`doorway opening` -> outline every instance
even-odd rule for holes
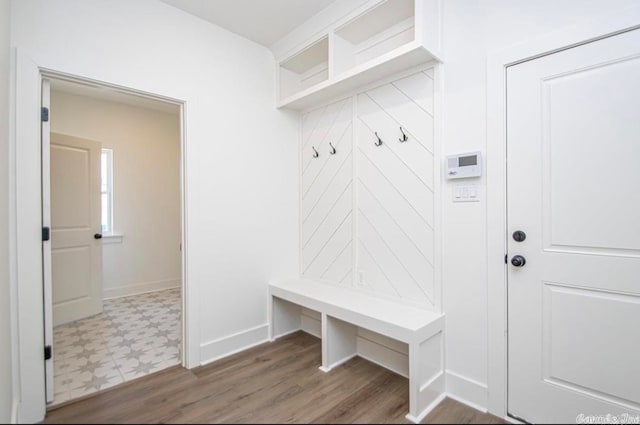
[[[46,361],[47,403],[53,407],[146,375],[183,363],[184,296],[183,213],[183,203],[181,105],[115,89],[64,78],[46,77],[43,81],[43,107],[48,108],[48,120],[43,119],[43,223],[50,226],[50,245],[44,249],[45,291],[45,338],[51,346],[52,357]]]

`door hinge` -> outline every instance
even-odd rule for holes
[[[505,264],[508,264],[508,254],[505,254],[504,259]]]
[[[42,230],[42,241],[49,241],[50,239],[50,228],[48,227],[43,227]]]
[[[41,118],[42,122],[48,122],[49,120],[49,108],[45,107],[42,107],[41,110]]]
[[[52,346],[50,345],[48,345],[44,347],[44,356],[45,360],[50,360],[52,357]]]

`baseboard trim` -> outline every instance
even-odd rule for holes
[[[421,412],[419,416],[415,417],[413,415],[409,414],[406,415],[405,418],[415,424],[419,424],[425,417],[447,397],[447,393],[443,393],[438,396],[426,409]]]
[[[238,353],[269,341],[269,325],[265,324],[242,331],[201,345],[200,350],[201,365],[205,365]]]
[[[335,362],[329,366],[328,367],[320,366],[319,369],[320,370],[326,373],[330,372],[330,371],[339,366],[345,363],[358,356],[358,355],[359,354],[355,353],[349,355],[342,359]]]
[[[362,358],[372,363],[391,371],[399,375],[408,379],[409,378],[408,374],[405,373],[395,368],[390,367],[387,363],[373,357],[359,352],[357,355]]]
[[[406,378],[409,378],[409,363],[408,354],[402,352],[376,341],[362,336],[358,336],[357,341],[357,351],[359,356],[373,363],[383,367],[393,372]]]
[[[12,404],[12,409],[11,416],[10,420],[12,424],[16,424],[20,423],[19,419],[20,403],[19,401],[15,400]]]
[[[308,333],[302,329],[295,329],[278,335],[272,336],[269,340],[269,341],[273,342],[277,340],[278,339],[294,334],[294,333],[302,331]]]
[[[509,423],[516,424],[524,424],[527,422],[523,422],[510,416],[507,414],[506,416],[502,418],[504,421]]]
[[[485,413],[489,410],[487,408],[488,402],[488,386],[472,379],[468,378],[447,370],[446,373],[446,392],[449,397],[468,406]]]
[[[124,297],[160,291],[170,289],[179,288],[183,285],[181,279],[168,279],[170,280],[165,280],[149,282],[145,282],[119,286],[111,288],[103,288],[103,299],[107,300]]]

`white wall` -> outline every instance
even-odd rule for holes
[[[186,101],[187,221],[187,279],[191,342],[188,364],[192,366],[267,338],[267,282],[272,278],[296,274],[298,262],[297,245],[297,116],[275,109],[274,60],[267,49],[155,0],[56,0],[20,0],[12,3],[11,42],[40,66],[180,99]]]
[[[51,131],[101,142],[103,148],[113,149],[114,221],[114,232],[123,235],[121,243],[108,243],[109,239],[103,239],[103,292],[106,298],[146,292],[154,290],[181,286],[181,253],[180,142],[180,118],[178,109],[173,114],[156,110],[66,93],[53,91],[51,97]]]
[[[588,20],[595,19],[618,8],[629,7],[637,2],[633,0],[542,0],[534,2],[523,0],[447,0],[445,4],[444,33],[445,46],[444,87],[444,154],[479,150],[486,151],[486,59],[489,52],[541,36]],[[474,403],[486,406],[487,358],[487,255],[501,256],[505,253],[487,253],[486,244],[487,205],[484,201],[474,204],[455,204],[451,203],[451,185],[447,184],[443,194],[443,269],[445,310],[447,317],[447,369],[456,374],[450,377],[448,384],[454,383],[460,396],[473,399]],[[467,378],[461,381],[456,375]],[[465,266],[459,267],[462,259]]]
[[[11,327],[9,273],[9,252],[8,233],[9,221],[8,214],[9,196],[8,192],[9,182],[8,160],[9,120],[9,90],[10,34],[9,30],[10,4],[9,0],[0,0],[0,341],[4,341],[0,346],[0,423],[8,423],[11,419],[13,396],[11,355],[12,351],[11,336]]]

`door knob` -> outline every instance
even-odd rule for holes
[[[97,239],[102,239],[102,234],[98,233],[96,233],[95,235],[94,233],[94,238]]]
[[[526,264],[526,260],[524,257],[520,255],[515,255],[511,260],[511,264],[515,267],[522,267]]]
[[[519,242],[523,242],[526,238],[526,233],[520,230],[518,230],[514,232],[512,236],[515,241]]]

